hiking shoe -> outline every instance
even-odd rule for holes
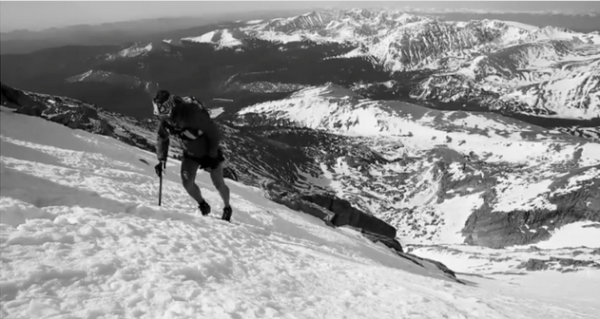
[[[203,216],[204,216],[208,215],[211,211],[211,206],[205,201],[203,201],[203,202],[199,204],[199,208]]]
[[[228,206],[223,209],[222,221],[223,220],[230,221],[232,213],[232,208],[229,206]]]

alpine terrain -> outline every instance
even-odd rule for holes
[[[493,19],[455,21],[399,11],[354,9],[317,11],[290,17],[228,22],[177,32],[175,37],[117,45],[56,47],[25,54],[2,55],[1,208],[2,317],[17,318],[592,318],[600,309],[595,293],[600,287],[600,34]],[[227,160],[225,174],[232,193],[233,223],[201,216],[180,183],[181,145],[173,139],[162,191],[162,206],[158,206],[159,181],[154,172],[158,119],[152,117],[151,97],[160,89],[201,99],[224,134],[223,147]],[[197,183],[216,212],[221,201],[206,172],[198,171]]]

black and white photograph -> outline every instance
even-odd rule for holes
[[[299,1],[0,1],[0,319],[593,319],[600,315],[600,1]]]

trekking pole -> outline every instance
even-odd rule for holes
[[[161,161],[157,166],[158,168],[155,167],[157,173],[159,177],[159,198],[158,205],[161,206],[162,196],[162,186],[164,170],[166,169],[166,163],[165,163]]]
[[[161,174],[159,176],[159,198],[158,205],[161,206],[162,192],[162,171]]]

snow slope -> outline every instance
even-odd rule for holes
[[[0,277],[1,314],[3,318],[370,318],[482,318],[586,318],[588,309],[574,310],[568,306],[552,305],[534,296],[524,299],[501,295],[494,291],[460,284],[425,261],[425,268],[399,257],[383,246],[375,245],[350,229],[331,229],[317,220],[266,200],[258,190],[229,181],[235,225],[214,218],[198,216],[191,202],[182,192],[178,177],[179,161],[169,161],[163,187],[163,207],[156,206],[158,182],[153,172],[154,155],[106,137],[68,128],[39,118],[16,114],[2,107],[0,145],[1,197],[0,242],[2,270]],[[200,172],[197,181],[216,212],[220,210],[218,195],[211,187],[207,174]]]
[[[460,245],[426,246],[407,247],[411,253],[420,256],[440,260],[469,280],[477,283],[481,289],[492,289],[502,294],[525,300],[533,296],[540,297],[561,307],[546,309],[557,314],[568,308],[576,312],[586,312],[585,318],[596,318],[600,308],[597,298],[600,287],[600,248],[593,249],[587,247],[598,247],[597,239],[593,246],[581,247],[581,243],[589,242],[593,237],[577,235],[578,243],[569,248],[560,248],[562,240],[552,240],[556,246],[543,248],[534,246],[528,247],[514,247],[503,249],[497,249]],[[568,228],[586,230],[579,225],[573,227],[569,225]]]

